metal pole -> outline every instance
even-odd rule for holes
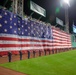
[[[65,8],[65,28],[67,33],[69,33],[69,20],[68,9],[68,5],[66,3]]]
[[[13,13],[16,13],[17,15],[17,6],[18,0],[13,0],[13,7],[12,5],[13,9]]]
[[[39,20],[43,17],[41,15],[38,20]]]
[[[30,15],[30,18],[34,13],[33,11]]]

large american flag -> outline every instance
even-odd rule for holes
[[[12,51],[27,50],[42,50],[47,49],[45,50],[51,49],[49,50],[56,48],[70,48],[71,46],[71,40],[70,35],[59,29],[54,27],[51,27],[51,25],[46,25],[45,23],[33,20],[26,20],[28,19],[23,20],[21,19],[23,18],[19,17],[16,15],[6,10],[0,9],[0,51],[7,51],[11,50]]]
[[[62,30],[58,29],[60,28],[52,27],[53,39],[53,48],[56,48],[54,49],[59,48],[57,49],[63,48],[61,49],[67,48],[71,48],[72,47],[71,42],[71,36],[72,35],[68,34]]]

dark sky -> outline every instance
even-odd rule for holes
[[[33,1],[45,9],[46,9],[46,18],[43,17],[41,20],[45,21],[45,22],[48,22],[48,20],[51,20],[51,24],[54,24],[55,25],[56,23],[55,23],[55,19],[57,17],[64,21],[65,24],[65,10],[64,7],[61,6],[61,0],[31,0]],[[75,6],[76,6],[76,0],[70,0],[70,6],[69,9],[68,9],[69,13],[68,14],[69,14],[69,23],[71,24],[69,26],[70,26],[70,32],[72,32],[72,25],[74,20],[74,24],[76,25],[76,7]],[[29,8],[27,7],[27,5],[30,5],[28,4],[29,0],[25,0],[25,12],[27,14],[29,13],[29,10],[28,10]],[[33,17],[36,17],[38,19],[40,17],[40,15],[35,14],[34,12]],[[59,8],[59,12],[58,13],[56,13],[56,9]],[[28,9],[27,8],[28,8]],[[31,13],[31,12],[30,12]]]
[[[50,20],[51,24],[55,25],[56,24],[55,19],[57,17],[64,21],[65,23],[65,12],[64,7],[61,7],[61,1],[63,0],[31,0],[33,1],[42,7],[46,10],[46,18],[43,17],[40,19],[46,22],[49,22]],[[69,15],[70,29],[70,33],[72,30],[72,28],[73,20],[76,26],[76,6],[75,8],[76,4],[76,0],[70,0],[70,6],[68,12],[69,10]],[[29,5],[30,0],[24,0],[24,10],[25,14],[29,15],[33,12],[31,10],[30,12]],[[34,13],[32,17],[35,18],[39,19],[40,15],[39,15],[36,13]],[[6,0],[0,0],[0,5],[3,5],[5,1],[8,1]],[[8,7],[9,7],[11,3],[10,2],[12,0],[7,0],[10,1],[5,5]],[[59,11],[59,12],[56,13],[56,10],[58,7]]]

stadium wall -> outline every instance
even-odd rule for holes
[[[71,37],[72,43],[72,47],[76,47],[76,35],[74,34],[72,34]]]
[[[23,60],[29,58],[27,59],[31,58],[40,57],[40,56],[53,54],[63,52],[70,50],[71,50],[73,43],[71,46],[71,35],[62,30],[61,30],[58,28],[45,23],[44,22],[33,19],[31,19],[27,18],[23,19],[17,15],[10,12],[6,10],[2,9],[0,9],[0,63],[4,63],[10,61],[8,62],[12,61],[11,62],[18,60]],[[9,53],[11,53],[11,60],[9,54]]]
[[[8,55],[8,51],[11,51],[13,55],[14,54],[17,54],[15,55],[19,54],[20,49],[23,53],[26,53],[28,51],[32,52],[33,51],[45,51],[45,54],[47,50],[51,51],[61,50],[70,49],[72,47],[71,42],[71,35],[66,33],[66,32],[63,31],[58,28],[47,24],[41,21],[36,20],[27,18],[23,19],[17,15],[10,12],[6,10],[2,9],[0,9],[0,56],[7,55]]]

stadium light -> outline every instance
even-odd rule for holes
[[[71,4],[71,0],[60,0],[60,6],[64,8],[65,12],[65,30],[68,34],[69,32],[69,12],[68,14],[69,10],[68,12],[70,6],[71,6],[70,2]]]
[[[68,11],[68,7],[70,7],[70,0],[63,0],[63,2],[65,9],[65,28],[67,33],[69,33],[69,18]]]
[[[63,0],[63,1],[66,5],[67,3],[69,7],[70,5],[70,0]]]

